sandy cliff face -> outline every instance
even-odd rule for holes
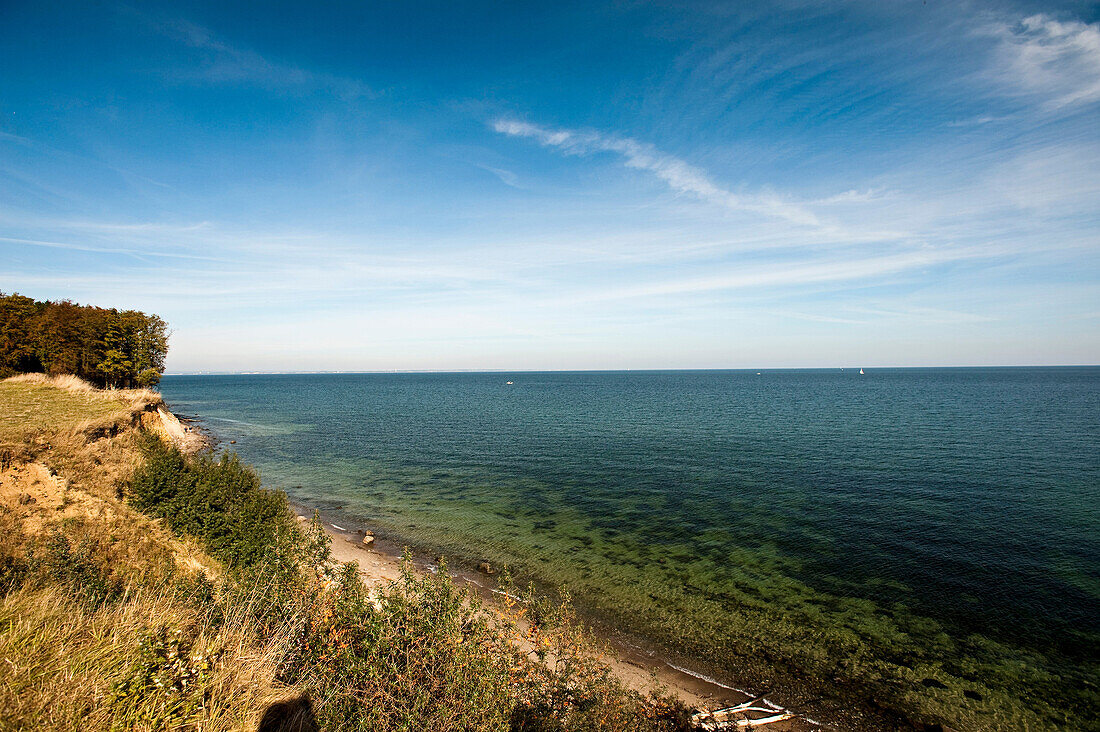
[[[206,445],[201,435],[187,431],[162,404],[137,404],[130,413],[104,421],[71,425],[58,424],[57,429],[32,435],[16,450],[5,444],[0,452],[0,509],[25,538],[66,525],[66,521],[92,521],[106,527],[124,525],[145,542],[152,541],[172,554],[187,567],[209,573],[212,565],[208,558],[197,560],[194,548],[174,538],[155,521],[133,510],[121,500],[119,489],[142,459],[138,445],[141,432],[153,433],[187,451],[199,450]]]
[[[208,442],[202,434],[191,427],[184,425],[178,417],[161,404],[156,406],[156,410],[143,413],[141,420],[141,428],[156,434],[185,453],[191,453],[196,452],[208,446]]]

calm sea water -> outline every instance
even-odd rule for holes
[[[1002,368],[772,371],[166,376],[161,389],[174,409],[195,415],[294,500],[363,519],[417,545],[513,565],[523,575],[570,589],[581,608],[679,653],[707,672],[766,681],[824,677],[869,690],[868,696],[983,726],[1090,726],[1095,724],[1100,630],[1100,368]]]

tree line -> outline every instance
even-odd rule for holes
[[[75,304],[69,301],[39,301],[17,294],[6,295],[0,291],[0,377],[23,373],[73,374],[101,386],[119,387],[150,386],[157,384],[163,371],[168,347],[167,323],[156,315],[133,310],[120,310]]]

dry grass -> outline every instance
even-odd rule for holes
[[[74,500],[83,493],[101,499],[119,499],[119,485],[126,481],[141,462],[141,456],[137,446],[140,437],[132,431],[128,430],[110,439],[90,439],[89,433],[76,431],[46,432],[30,432],[23,441],[0,440],[0,500],[7,494],[36,493],[32,488],[57,492],[69,487],[76,488],[67,500]],[[63,483],[64,487],[50,487],[54,483]],[[50,498],[60,500],[62,495]]]
[[[50,377],[40,374],[27,374],[0,381],[0,469],[40,459],[52,472],[60,474],[83,490],[99,497],[117,496],[117,486],[127,479],[141,459],[132,426],[151,427],[147,423],[156,421],[156,414],[147,410],[164,403],[159,394],[148,390],[97,390],[78,378],[70,376]],[[109,440],[98,438],[118,436]]]
[[[88,382],[73,375],[65,375],[51,376],[41,373],[28,373],[11,377],[5,380],[10,383],[15,383],[41,385],[51,385],[71,392],[91,392],[97,389]]]
[[[287,693],[274,682],[276,660],[282,649],[258,644],[243,615],[213,627],[202,613],[165,592],[136,591],[122,602],[91,609],[55,588],[17,590],[0,602],[0,662],[5,668],[0,677],[0,730],[167,729],[234,730],[253,729],[264,706]]]
[[[141,463],[141,457],[137,444],[140,438],[137,432],[126,431],[110,439],[87,440],[84,433],[74,431],[50,436],[50,449],[39,454],[38,458],[55,473],[65,478],[72,487],[87,494],[103,499],[120,499],[119,489]]]
[[[50,377],[43,374],[25,374],[0,381],[0,442],[25,442],[30,435],[45,432],[57,433],[71,431],[76,432],[116,426],[133,420],[134,416],[151,406],[162,404],[163,400],[158,393],[147,389],[123,390],[98,390],[75,376]]]
[[[222,578],[224,569],[189,540],[174,537],[157,522],[123,504],[117,491],[141,461],[138,432],[128,429],[106,439],[88,439],[87,427],[119,418],[128,427],[133,396],[85,390],[79,384],[25,377],[0,383],[0,400],[9,429],[5,436],[24,435],[19,454],[0,467],[0,586],[0,611],[0,730],[169,729],[231,730],[253,728],[264,706],[287,693],[274,684],[275,662],[284,651],[277,643],[258,642],[246,608],[235,609],[213,622],[214,605],[188,599],[179,589],[192,580],[212,589],[209,578]],[[85,419],[89,410],[102,409],[92,420]]]
[[[161,403],[162,399],[158,392],[146,388],[126,389],[111,388],[107,389],[101,389],[86,381],[74,375],[65,374],[52,376],[41,373],[27,373],[3,379],[5,383],[23,384],[41,386],[51,386],[67,392],[81,394],[91,394],[104,399],[117,399],[128,402]]]
[[[209,570],[218,564],[201,553],[193,543],[178,539],[158,523],[122,502],[120,489],[143,460],[140,449],[141,433],[129,428],[107,439],[94,439],[77,428],[85,423],[72,418],[51,431],[32,432],[0,465],[0,555],[15,556],[32,548],[24,543],[31,537],[61,531],[71,542],[89,547],[96,559],[111,576],[126,584],[146,579],[149,570],[182,558],[191,566],[201,565]],[[45,398],[60,411],[77,409],[72,403],[81,399],[83,394],[66,392],[47,386]],[[0,395],[12,396],[10,385],[0,381]],[[41,401],[42,395],[35,393],[21,395],[30,401]],[[30,496],[34,502],[24,502],[20,498]]]
[[[97,391],[77,378],[27,375],[0,382],[0,449],[6,450],[0,469],[0,667],[0,730],[169,729],[233,730],[254,729],[264,707],[288,693],[274,682],[277,661],[286,651],[278,641],[258,641],[254,610],[246,603],[229,609],[187,593],[190,585],[216,593],[225,570],[190,540],[176,537],[155,521],[124,504],[118,491],[141,461],[139,426],[148,427],[145,406],[162,403],[155,391]]]

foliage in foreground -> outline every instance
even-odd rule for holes
[[[241,729],[250,725],[256,709],[276,698],[274,654],[253,632],[245,614],[225,614],[212,603],[213,587],[201,574],[184,570],[185,561],[194,556],[144,516],[83,493],[64,509],[36,504],[15,509],[0,504],[0,664],[0,730],[151,729],[182,728]]]

